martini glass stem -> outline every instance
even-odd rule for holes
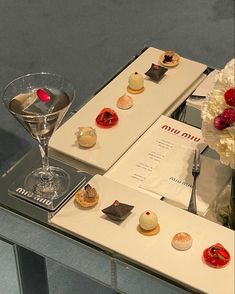
[[[48,139],[47,139],[40,142],[39,146],[42,159],[42,169],[43,171],[41,175],[41,178],[43,181],[47,181],[51,180],[53,176],[50,170],[49,162],[48,151]]]

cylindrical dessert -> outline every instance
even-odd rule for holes
[[[139,218],[139,222],[138,231],[143,234],[149,236],[155,235],[160,231],[160,227],[158,223],[158,218],[156,214],[152,211],[148,210],[142,213]]]
[[[128,85],[127,89],[129,93],[136,94],[138,94],[144,91],[144,79],[142,75],[140,73],[136,72],[131,74],[128,81]]]

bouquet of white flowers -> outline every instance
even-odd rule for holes
[[[235,59],[233,59],[226,64],[225,68],[220,71],[217,75],[215,81],[213,89],[209,92],[202,106],[202,133],[204,137],[206,143],[220,155],[220,160],[223,164],[230,165],[234,170],[235,166]]]

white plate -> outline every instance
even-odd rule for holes
[[[106,178],[98,175],[91,179],[90,184],[95,187],[100,196],[100,202],[93,208],[86,210],[78,208],[73,198],[51,219],[52,223],[77,235],[105,249],[108,249],[129,258],[137,263],[169,277],[187,285],[190,285],[200,291],[212,294],[215,293],[219,294],[223,293],[230,294],[234,294],[234,247],[235,233],[230,230],[192,214],[169,205],[148,195],[132,189]],[[203,250],[219,241],[231,253],[231,260],[227,267],[220,269],[213,269],[204,264],[201,259]],[[160,227],[160,233],[154,236],[148,237],[140,234],[137,230],[139,215],[144,211],[150,209],[155,211],[158,216]],[[114,222],[106,218],[101,210],[106,207],[112,204],[116,199],[127,204],[130,204],[135,206],[128,218],[121,223]],[[193,239],[193,246],[187,251],[176,251],[171,245],[171,240],[174,234],[181,231],[189,232]]]
[[[114,79],[94,97],[71,118],[55,132],[50,141],[49,146],[54,149],[67,155],[106,171],[117,161],[120,157],[158,118],[165,111],[185,92],[187,88],[201,76],[207,65],[181,58],[180,63],[177,67],[168,70],[164,78],[163,77],[158,84],[146,78],[145,81],[145,91],[140,94],[135,95],[131,95],[134,100],[134,106],[127,110],[120,110],[116,105],[116,100],[127,91],[128,79],[130,74],[137,71],[145,76],[144,74],[150,67],[152,63],[158,63],[159,57],[164,51],[153,48],[149,48],[133,62]],[[78,128],[89,126],[96,128],[97,134],[97,144],[93,147],[89,149],[83,149],[78,147],[75,134]],[[115,110],[119,117],[119,121],[117,125],[108,129],[101,128],[96,125],[95,120],[100,111],[105,107],[109,107]]]

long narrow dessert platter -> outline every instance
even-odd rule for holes
[[[50,148],[63,154],[100,169],[106,172],[129,148],[159,117],[163,113],[181,97],[203,74],[207,67],[203,64],[180,57],[177,53],[165,51],[150,47],[146,50],[120,73],[64,124],[55,133],[50,141]]]
[[[235,232],[188,212],[167,204],[146,194],[99,175],[95,175],[84,188],[78,191],[75,195],[51,220],[52,224],[100,247],[119,254],[123,258],[125,258],[154,272],[179,283],[196,292],[215,294],[234,294],[234,250]]]

